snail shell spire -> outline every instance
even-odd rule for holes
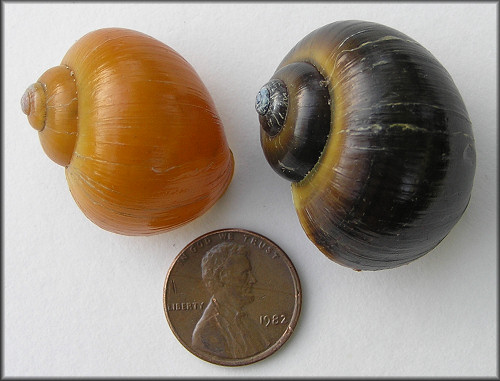
[[[76,82],[73,71],[67,65],[60,65],[47,70],[35,83],[28,87],[21,99],[21,108],[26,115],[31,126],[38,131],[41,144],[46,154],[54,161],[63,166],[68,166],[72,157],[77,138],[78,118],[78,103]]]
[[[323,150],[330,131],[331,114],[330,99],[326,80],[313,65],[303,62],[289,64],[277,71],[269,82],[262,87],[256,98],[256,109],[259,114],[259,120],[261,127],[261,140],[266,158],[273,169],[280,175],[288,180],[296,182],[302,180],[316,164]]]

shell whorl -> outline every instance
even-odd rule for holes
[[[69,166],[76,142],[78,126],[78,102],[76,82],[73,71],[67,65],[60,65],[47,70],[34,84],[28,87],[21,99],[21,107],[32,127],[39,132],[40,141],[45,152],[53,161],[63,166]]]
[[[288,91],[284,82],[278,79],[271,79],[268,83],[261,88],[256,97],[255,108],[259,115],[259,117],[263,130],[271,137],[272,137],[279,133],[283,127],[285,122],[289,105],[288,98]]]
[[[28,118],[29,123],[35,130],[39,131],[43,130],[45,126],[47,109],[46,104],[46,96],[44,87],[41,83],[37,82],[28,87],[21,99],[21,107],[23,112]]]
[[[259,114],[259,120],[261,127],[261,141],[266,158],[271,166],[278,174],[291,181],[300,181],[307,175],[317,162],[324,147],[330,131],[331,110],[330,103],[330,97],[325,79],[312,64],[302,62],[288,64],[276,72],[268,83],[262,87],[256,98],[256,109]]]
[[[370,22],[344,21],[325,26],[311,33],[300,41],[282,61],[277,70],[299,62],[308,62],[325,78],[331,101],[331,119],[328,138],[318,161],[301,181],[292,183],[292,195],[299,219],[307,235],[326,256],[343,265],[359,270],[374,270],[396,267],[418,258],[431,250],[446,236],[462,215],[469,201],[475,170],[475,150],[471,124],[461,97],[449,74],[431,54],[413,39],[391,28]]]

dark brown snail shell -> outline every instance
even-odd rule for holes
[[[292,181],[292,195],[299,219],[307,235],[321,251],[334,261],[357,270],[376,270],[396,267],[417,259],[431,250],[447,235],[463,214],[469,202],[475,170],[475,146],[470,120],[462,99],[450,75],[429,51],[403,33],[379,24],[360,21],[343,21],[330,24],[314,31],[301,40],[285,57],[270,80],[257,95],[256,106],[261,126],[261,143],[267,160],[276,172]]]

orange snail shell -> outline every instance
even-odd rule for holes
[[[268,83],[259,92],[256,103],[261,129],[261,142],[266,158],[275,171],[292,182],[293,201],[301,224],[308,237],[326,256],[340,264],[359,270],[376,270],[397,267],[415,260],[433,249],[450,231],[464,213],[470,198],[475,170],[475,147],[471,123],[461,96],[447,71],[425,48],[403,33],[379,24],[360,21],[342,21],[327,25],[314,31],[302,39],[285,57]]]
[[[22,107],[33,127],[38,130],[41,143],[47,155],[57,163],[66,167],[66,176],[70,191],[78,205],[87,217],[103,229],[124,235],[150,235],[170,230],[191,221],[205,212],[223,195],[231,180],[234,167],[233,155],[228,146],[220,119],[208,91],[190,64],[171,48],[151,37],[136,31],[118,28],[108,28],[91,32],[80,39],[70,48],[59,66],[48,70],[35,84],[29,87],[22,99]]]

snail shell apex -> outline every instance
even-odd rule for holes
[[[413,261],[431,250],[447,235],[466,209],[471,193],[475,169],[475,150],[471,124],[461,97],[449,74],[429,52],[414,40],[400,32],[379,24],[360,21],[344,21],[327,25],[311,33],[299,42],[281,62],[271,80],[275,80],[279,73],[300,63],[306,63],[315,68],[328,88],[329,98],[321,97],[330,110],[329,119],[322,116],[314,132],[323,137],[325,144],[311,148],[311,156],[318,156],[318,160],[300,178],[288,177],[292,182],[292,196],[300,222],[307,235],[324,254],[334,261],[357,270],[376,270],[396,267]],[[273,160],[277,152],[291,164],[295,159],[297,148],[294,140],[301,142],[304,134],[296,120],[288,117],[281,132],[271,137],[261,123],[261,142],[266,157],[276,171],[285,176],[287,172],[278,166],[285,160]],[[287,115],[292,116],[302,105],[290,99]],[[317,113],[308,113],[307,119],[318,119]],[[294,136],[290,140],[281,136]]]
[[[190,64],[171,48],[149,36],[132,30],[117,28],[107,28],[91,32],[79,39],[69,50],[58,67],[48,70],[25,94],[21,102],[23,110],[39,133],[42,145],[49,157],[66,168],[66,178],[72,195],[78,205],[88,218],[102,228],[116,233],[130,235],[150,235],[170,230],[191,221],[205,212],[223,195],[231,180],[234,167],[233,155],[227,144],[222,124],[208,91]],[[48,101],[41,108],[41,99]]]

